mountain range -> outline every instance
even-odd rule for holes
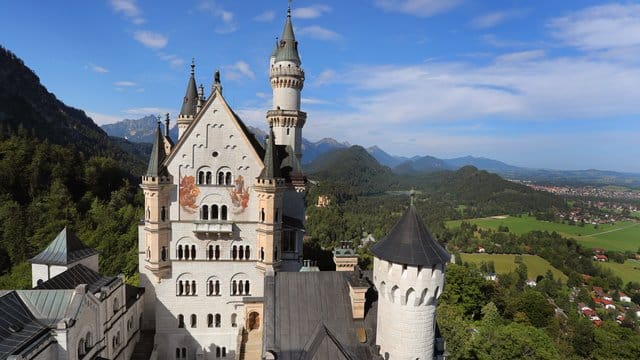
[[[376,145],[365,149],[378,163],[388,167],[395,173],[405,175],[426,173],[447,170],[456,170],[466,166],[473,166],[479,169],[495,173],[507,178],[562,185],[580,184],[599,185],[619,185],[633,187],[640,187],[640,174],[605,171],[592,169],[588,170],[556,170],[527,168],[515,166],[497,160],[481,157],[468,156],[446,159],[442,159],[428,155],[422,156],[406,157],[389,154]],[[111,136],[123,138],[135,143],[150,143],[157,125],[157,119],[151,115],[138,119],[126,119],[113,124],[103,125],[102,129]],[[314,142],[303,137],[303,165],[308,166],[317,159],[337,150],[350,148],[351,144],[330,138],[325,138]],[[266,132],[259,128],[248,126],[249,129],[259,141],[263,142],[266,136]],[[170,134],[172,138],[177,139],[177,127],[170,128]]]

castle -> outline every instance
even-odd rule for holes
[[[140,285],[145,288],[143,327],[156,333],[152,358],[165,359],[431,359],[442,353],[442,344],[436,344],[435,303],[444,285],[444,271],[450,256],[431,236],[412,205],[386,238],[377,243],[373,250],[375,257],[373,272],[360,271],[354,251],[345,247],[333,251],[338,272],[317,272],[303,262],[303,238],[305,226],[305,194],[307,183],[301,164],[302,150],[302,131],[308,116],[299,108],[305,79],[289,8],[282,35],[270,56],[270,81],[273,93],[272,108],[266,115],[270,133],[263,147],[224,99],[219,74],[215,76],[209,97],[205,97],[203,85],[197,88],[193,63],[178,121],[179,135],[175,142],[168,136],[169,120],[167,116],[163,132],[159,123],[148,167],[141,184],[145,198],[145,218],[139,229],[139,257]]]

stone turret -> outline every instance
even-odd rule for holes
[[[298,51],[298,43],[295,38],[291,17],[291,11],[289,7],[283,31],[282,36],[273,51],[270,58],[270,80],[273,93],[272,108],[267,114],[268,123],[273,128],[276,145],[290,145],[297,158],[301,160],[302,152],[302,129],[306,121],[307,113],[300,111],[301,94],[304,84],[305,77],[304,70],[300,67],[301,63]]]
[[[412,200],[410,207],[392,229],[388,236],[376,244],[372,249],[374,256],[374,282],[379,294],[378,299],[376,344],[380,346],[380,354],[386,359],[433,359],[436,323],[435,321],[437,300],[443,290],[445,280],[444,276],[446,265],[450,259],[450,255],[432,236],[416,211]]]

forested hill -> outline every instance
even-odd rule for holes
[[[0,46],[0,132],[9,133],[24,131],[38,139],[67,147],[72,147],[89,156],[107,156],[117,160],[134,171],[139,172],[143,169],[144,162],[129,154],[111,140],[108,135],[81,110],[68,106],[59,100],[42,85],[37,75],[25,65],[23,61],[10,51]]]

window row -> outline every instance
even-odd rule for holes
[[[207,328],[222,328],[222,318],[221,314],[207,314]],[[191,314],[190,319],[190,328],[197,328],[197,314]],[[185,328],[185,320],[184,315],[180,314],[178,316],[178,328]],[[233,313],[230,318],[230,323],[231,327],[237,327],[237,314]]]
[[[213,185],[211,184],[220,185],[232,185],[233,183],[232,173],[229,171],[219,171],[217,174],[217,182],[214,183],[214,179],[212,177],[213,173],[210,171],[198,171],[198,184],[205,185]]]
[[[197,296],[197,286],[195,280],[178,280],[176,286],[176,296]],[[251,295],[251,291],[250,280],[233,280],[230,284],[230,294],[233,296]],[[206,284],[206,292],[207,296],[217,296],[221,295],[220,284],[220,280],[208,280]]]
[[[176,258],[179,260],[197,260],[197,245],[183,245],[181,244],[177,246],[176,253]],[[251,260],[251,250],[249,245],[244,246],[240,245],[233,245],[229,251],[229,258],[233,260]],[[206,260],[220,260],[221,256],[221,252],[220,245],[209,245],[207,249],[206,256]],[[165,260],[166,254],[163,246],[162,253],[162,259]]]
[[[92,341],[93,341],[91,332],[88,332],[85,336],[79,340],[77,352],[78,354],[78,358],[80,358],[88,353],[91,349],[93,345]]]
[[[200,220],[228,220],[228,209],[226,205],[220,205],[222,206],[214,205],[209,206],[207,205],[202,205],[200,212]]]
[[[187,351],[186,347],[177,347],[175,350],[175,359],[187,359]],[[227,356],[227,351],[226,347],[221,347],[217,346],[215,351],[216,353],[216,358],[225,357]]]

